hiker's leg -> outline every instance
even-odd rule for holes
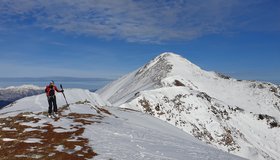
[[[57,112],[57,105],[56,100],[56,96],[54,96],[53,100],[54,98],[53,102],[54,108],[54,112]]]
[[[49,105],[48,112],[50,115],[52,112],[52,98],[50,97],[48,97],[48,101]]]

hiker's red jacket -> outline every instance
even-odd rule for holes
[[[47,87],[46,85],[45,91],[47,96],[51,96],[50,95],[51,86],[49,84]],[[53,89],[58,92],[62,92],[62,90],[58,90],[58,89],[54,84]],[[55,92],[54,93],[55,95]]]

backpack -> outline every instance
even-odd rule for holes
[[[49,93],[49,97],[50,95],[51,97],[55,95],[55,92],[54,87],[50,87]]]

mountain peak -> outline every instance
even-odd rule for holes
[[[199,72],[201,71],[200,67],[199,67],[188,60],[180,55],[172,52],[164,52],[156,57],[148,63],[139,69],[139,72],[143,72],[144,70],[148,70],[155,65],[161,64],[162,66],[165,65],[169,65],[170,70],[166,72],[170,72],[172,70],[178,70],[180,73],[180,71],[182,68],[186,69],[186,68],[192,72],[195,71],[195,72],[199,71]],[[165,68],[167,67],[162,67],[162,69]]]
[[[164,52],[159,55],[156,57],[182,57],[180,55],[172,52]]]
[[[170,52],[164,52],[137,70],[131,73],[124,76],[117,81],[113,82],[97,92],[100,93],[103,98],[109,101],[115,105],[119,105],[123,103],[132,98],[140,91],[158,88],[162,87],[166,85],[166,83],[173,83],[172,79],[176,80],[180,77],[186,77],[190,78],[195,79],[200,76],[204,76],[207,75],[207,72],[202,70],[197,66],[192,63],[186,59],[177,54]],[[107,88],[113,88],[113,90],[107,90],[110,92],[106,92]],[[187,81],[187,79],[181,81]],[[123,96],[117,96],[121,94]]]
[[[198,66],[194,64],[186,58],[181,56],[181,55],[171,52],[165,52],[161,54],[154,59],[155,60],[160,59],[164,59],[170,63],[174,65],[178,64],[179,63],[185,63],[189,65],[194,66],[197,68],[199,68]]]
[[[182,57],[181,55],[171,52],[163,52],[163,53],[154,58],[152,61],[156,61],[160,59],[163,59],[169,62],[170,63],[174,62],[175,61],[187,61],[188,63],[192,63],[191,62],[187,60],[188,59]]]

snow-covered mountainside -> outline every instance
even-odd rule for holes
[[[23,85],[21,86],[13,86],[5,88],[0,88],[0,108],[4,106],[8,105],[8,104],[13,102],[24,97],[40,94],[44,92],[44,89],[40,87],[32,85]]]
[[[178,55],[171,53],[163,53],[144,66],[97,91],[103,99],[107,100],[115,106],[137,110],[150,114],[179,128],[199,139],[211,145],[228,152],[250,159],[266,159],[275,160],[280,159],[280,139],[279,135],[280,131],[280,86],[269,83],[250,81],[238,80],[218,73],[205,71]]]
[[[209,146],[203,143],[177,128],[152,116],[136,111],[114,107],[108,107],[110,104],[100,98],[98,94],[80,89],[66,89],[65,94],[70,105],[66,107],[63,96],[59,93],[57,95],[57,100],[59,108],[59,119],[48,118],[46,113],[48,106],[46,96],[43,94],[24,98],[0,110],[0,156],[2,160],[17,159],[73,159],[77,160],[92,159],[113,159],[120,160],[143,159],[166,160],[176,159],[201,160],[209,159],[210,160],[238,160],[242,158],[227,153]]]

